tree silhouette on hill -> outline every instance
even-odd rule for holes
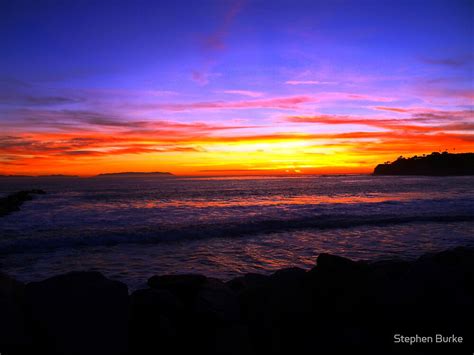
[[[428,155],[418,156],[416,155],[410,158],[406,158],[401,156],[395,161],[377,165],[374,170],[374,175],[420,175],[443,176],[466,175],[474,175],[474,153],[468,153],[454,154],[446,152],[440,153],[434,152]]]

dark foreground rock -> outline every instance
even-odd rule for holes
[[[424,256],[415,261],[391,260],[375,262],[355,262],[348,259],[327,254],[320,255],[314,268],[308,271],[298,268],[282,269],[271,275],[247,274],[226,282],[200,275],[174,275],[154,276],[149,279],[148,288],[136,291],[129,296],[125,285],[107,279],[98,273],[71,273],[24,286],[4,275],[0,275],[0,304],[1,318],[0,351],[2,355],[43,353],[52,354],[230,354],[343,354],[352,353],[377,354],[471,354],[473,349],[474,281],[474,248],[459,248]],[[404,337],[427,336],[428,343],[395,343],[397,334]],[[437,334],[443,336],[448,343],[436,343]]]
[[[27,190],[21,191],[11,194],[6,197],[0,199],[0,217],[11,213],[19,210],[22,204],[26,201],[33,200],[32,194],[45,194],[45,191],[38,189],[33,189],[31,190]]]
[[[132,328],[131,345],[134,353],[147,354],[159,343],[162,352],[168,354],[194,353],[198,348],[206,354],[237,354],[241,353],[242,346],[248,345],[248,341],[242,343],[242,338],[248,339],[248,334],[240,319],[241,312],[238,296],[228,285],[219,280],[199,275],[188,274],[186,275],[174,275],[154,276],[147,281],[151,289],[135,291],[131,296],[132,302],[132,312],[131,316]],[[231,348],[227,348],[226,341],[217,341],[225,338],[234,343]]]
[[[0,353],[27,353],[32,344],[26,324],[24,302],[24,285],[0,272]]]
[[[26,287],[26,311],[36,349],[45,354],[95,354],[99,355],[106,354],[126,354],[128,349],[128,333],[129,299],[127,286],[119,282],[108,280],[101,274],[97,272],[72,272],[67,274],[54,277],[41,282],[30,283]]]

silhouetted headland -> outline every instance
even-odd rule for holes
[[[231,354],[235,355],[280,354],[450,354],[471,353],[473,348],[472,317],[474,310],[474,249],[462,247],[438,253],[425,255],[414,261],[394,260],[371,262],[358,262],[328,254],[319,254],[315,267],[310,270],[291,268],[279,270],[271,275],[249,274],[237,277],[227,282],[197,274],[152,276],[148,281],[148,287],[129,294],[126,284],[108,279],[98,272],[73,272],[24,285],[0,273],[0,350],[4,354],[94,355],[189,354]],[[396,344],[395,334],[406,336],[443,336],[444,343]]]
[[[395,161],[377,165],[374,171],[373,175],[417,175],[440,176],[474,175],[474,153],[465,153],[455,154],[444,152],[442,153],[434,152],[428,155],[416,156],[409,158],[400,157]]]
[[[118,173],[105,173],[94,176],[96,177],[170,177],[175,176],[171,173],[167,172],[122,172]]]
[[[20,206],[26,201],[33,200],[32,194],[45,194],[45,191],[38,189],[34,189],[30,190],[26,190],[17,192],[9,195],[3,198],[0,198],[0,217],[16,211],[20,211]]]

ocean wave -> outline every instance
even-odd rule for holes
[[[321,215],[290,219],[245,220],[222,223],[207,223],[184,225],[166,225],[162,226],[158,225],[145,227],[97,229],[88,230],[87,228],[73,229],[50,229],[43,233],[34,230],[32,234],[13,238],[4,238],[0,242],[0,254],[5,254],[31,251],[40,252],[52,249],[66,247],[95,246],[102,246],[129,243],[135,244],[168,242],[212,238],[234,238],[279,232],[299,230],[315,230],[349,228],[364,226],[376,226],[380,227],[392,225],[412,223],[437,223],[474,222],[474,214],[458,214],[454,215],[440,214],[423,214],[406,216],[378,215],[365,216],[343,214],[345,215]]]

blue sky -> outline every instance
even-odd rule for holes
[[[244,137],[242,144],[251,136],[311,135],[300,142],[304,146],[322,145],[325,141],[342,144],[338,137],[318,138],[318,134],[385,131],[400,133],[391,124],[388,128],[373,120],[400,120],[399,125],[407,129],[405,119],[424,129],[423,137],[412,138],[427,142],[422,151],[447,148],[440,134],[449,135],[449,148],[469,150],[471,141],[473,86],[473,37],[474,1],[258,1],[254,0],[186,1],[5,1],[0,2],[0,125],[7,141],[0,145],[0,165],[6,172],[31,169],[31,160],[45,161],[40,169],[48,170],[48,154],[34,150],[47,136],[54,154],[70,152],[77,148],[57,144],[63,133],[68,139],[81,138],[81,134],[117,134],[118,127],[125,129],[130,125],[188,127],[190,131],[203,124],[218,129],[195,134],[199,143],[182,141],[182,131],[175,138],[189,148],[199,145],[200,154],[214,150],[201,142],[216,136],[220,139]],[[108,152],[119,160],[118,146],[108,144],[87,146],[66,164],[92,166]],[[351,141],[345,149],[335,152],[328,148],[327,166],[357,166],[357,161],[375,162],[376,156],[346,158],[357,155],[357,142]],[[152,140],[143,130],[142,141],[130,143],[133,147],[147,141],[155,147],[134,156],[137,161],[159,154],[164,143],[154,136]],[[414,140],[395,147],[405,153],[413,152]],[[304,155],[300,148],[287,158],[287,165]],[[177,159],[190,169],[183,151]],[[398,155],[400,151],[384,152],[389,157]],[[438,129],[445,124],[451,124],[449,131]],[[246,163],[248,169],[266,168]],[[372,141],[382,143],[387,139],[381,136]],[[126,154],[121,158],[128,163],[133,159]],[[301,164],[311,168],[309,157]],[[189,161],[196,160],[190,148]],[[430,133],[422,127],[435,127]],[[78,162],[78,155],[88,160]],[[426,119],[428,113],[437,119]]]

